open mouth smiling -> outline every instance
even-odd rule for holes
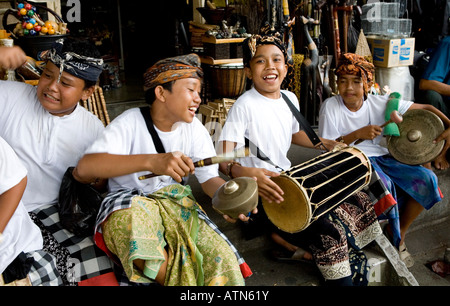
[[[270,75],[265,76],[264,75],[263,80],[274,80],[278,78],[278,76],[274,74],[270,74]]]
[[[47,99],[52,101],[55,102],[59,102],[60,100],[53,96],[47,93],[44,93],[44,95]]]
[[[195,115],[196,112],[198,108],[196,107],[198,106],[192,106],[188,108],[189,111]]]

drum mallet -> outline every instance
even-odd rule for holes
[[[380,126],[382,128],[383,128],[389,124],[391,123],[395,123],[398,124],[402,122],[403,121],[403,117],[399,114],[397,110],[393,110],[390,115],[390,120],[387,121]],[[359,140],[355,141],[355,146],[365,140],[363,139],[357,139]]]
[[[222,154],[216,156],[203,159],[196,162],[194,162],[194,167],[202,167],[233,160],[233,159],[242,157],[246,157],[250,155],[250,151],[248,147],[244,147],[244,148],[234,151]],[[146,175],[139,176],[139,180],[142,180],[158,176],[160,175],[158,174],[151,173]]]

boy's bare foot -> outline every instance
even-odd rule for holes
[[[448,169],[450,165],[446,158],[445,159],[445,155],[440,155],[433,161],[433,165],[436,169],[440,170],[444,170]]]

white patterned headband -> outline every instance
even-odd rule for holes
[[[96,81],[102,72],[103,68],[103,59],[84,56],[77,54],[73,52],[62,52],[64,41],[63,39],[58,39],[54,44],[50,50],[46,51],[41,54],[41,58],[44,60],[49,60],[57,66],[59,66],[60,70],[58,81],[59,83],[62,72],[65,71],[77,77],[87,81]]]

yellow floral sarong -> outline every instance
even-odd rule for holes
[[[161,266],[165,259],[163,251],[165,247],[169,256],[165,281],[165,285],[180,285],[184,286],[197,285],[244,285],[244,280],[236,257],[229,244],[198,216],[199,207],[192,194],[190,187],[176,184],[165,187],[146,197],[142,196],[133,196],[130,208],[113,212],[103,224],[102,230],[105,243],[109,250],[119,258],[127,276],[133,282],[144,283],[153,282]],[[143,271],[139,270],[132,262],[137,259],[145,260],[145,267]]]

